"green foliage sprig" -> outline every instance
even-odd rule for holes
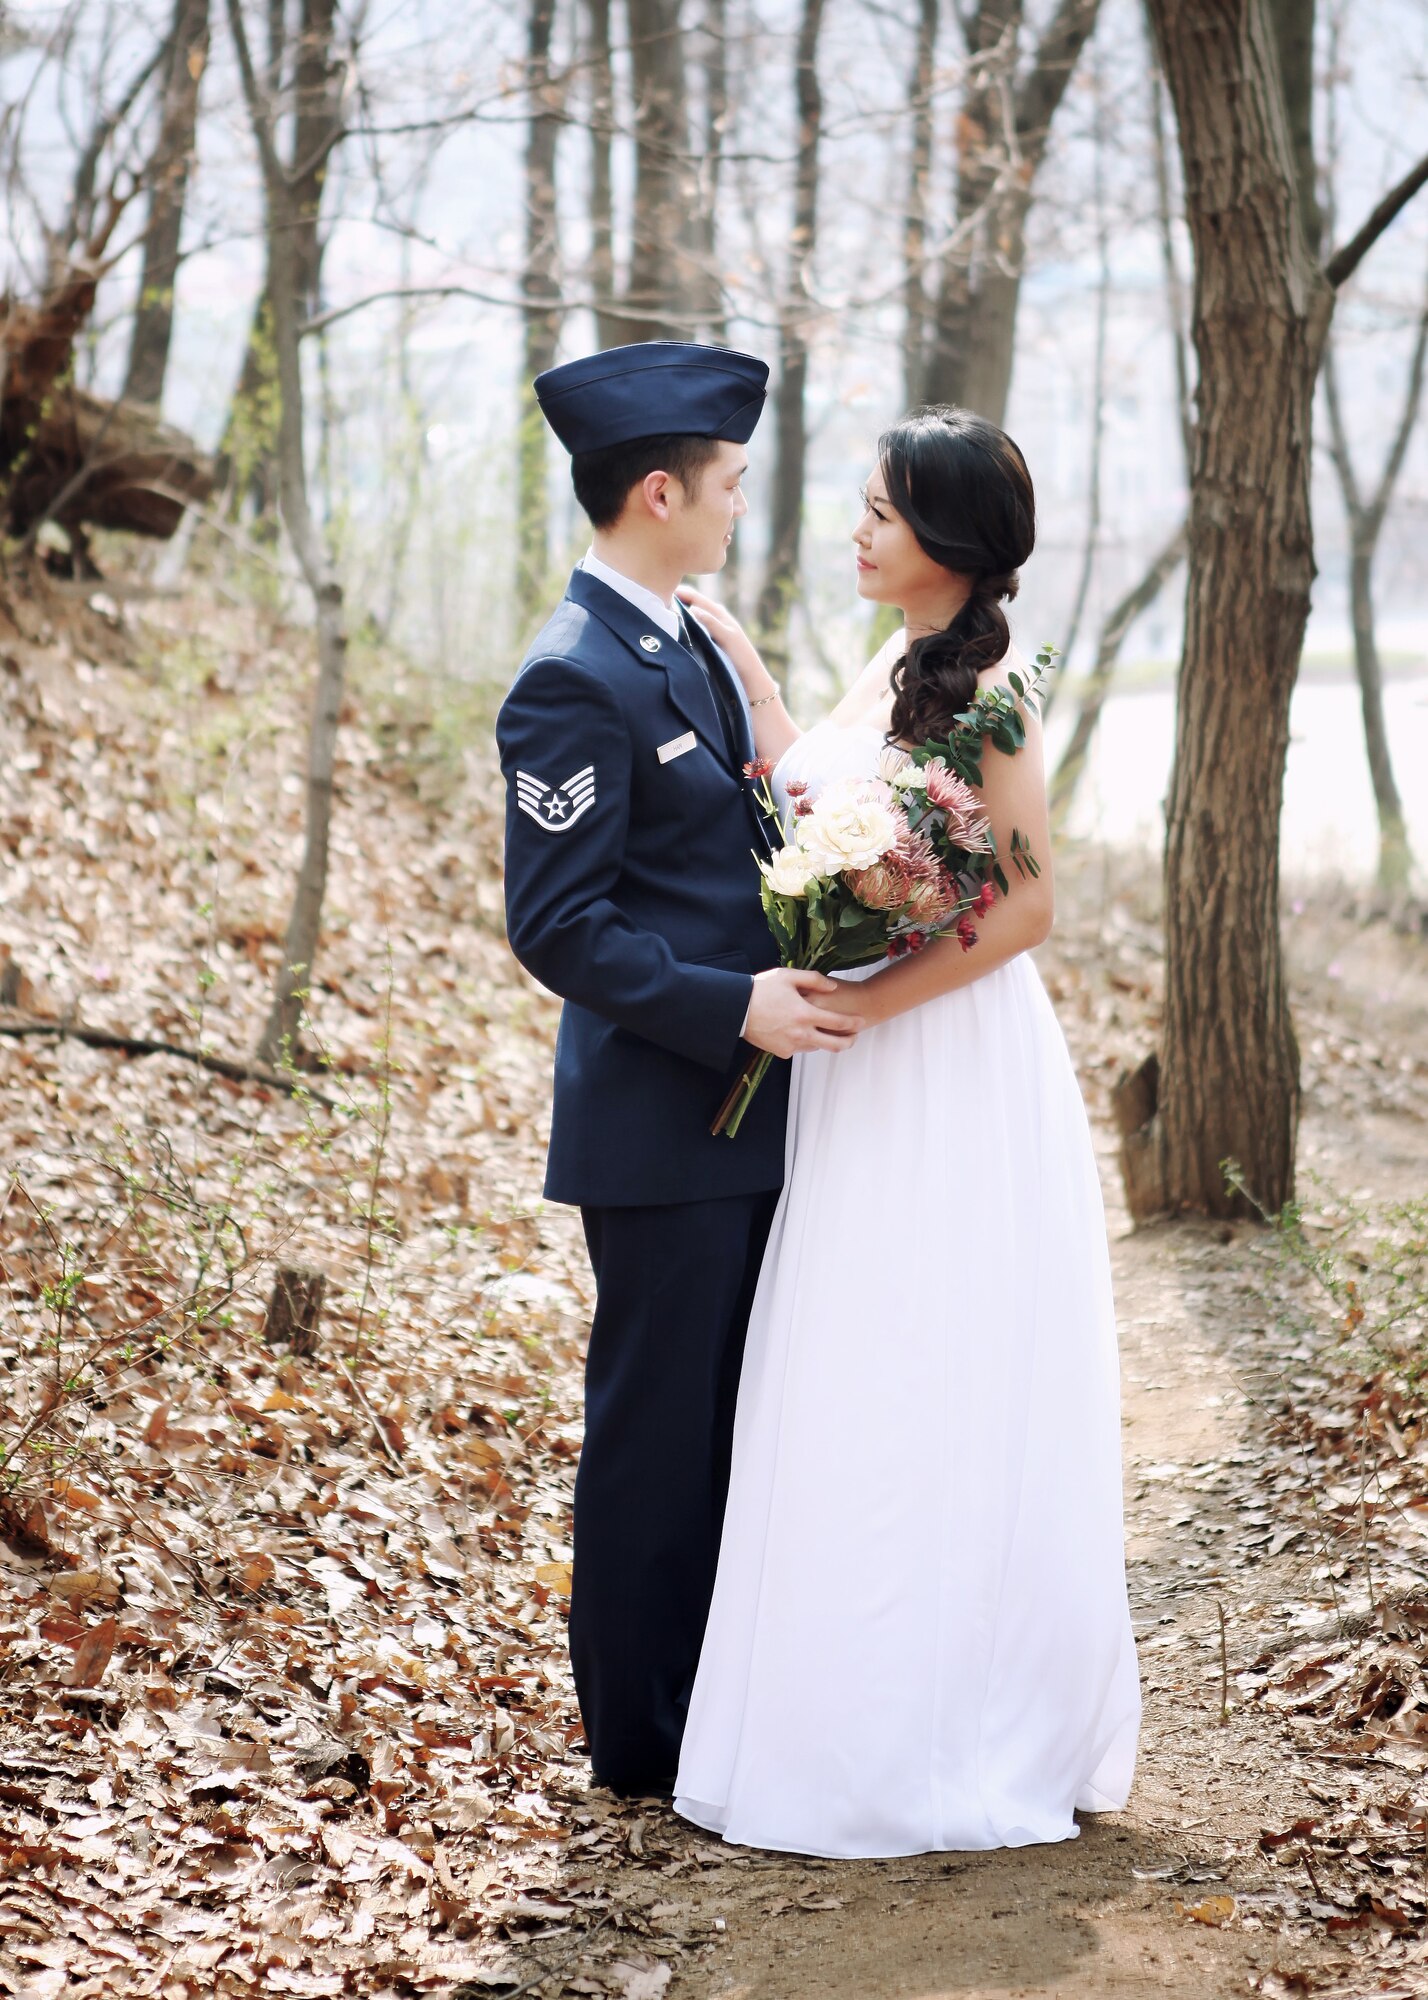
[[[996,685],[978,690],[968,707],[954,718],[953,732],[943,741],[929,741],[910,752],[919,764],[940,760],[972,787],[982,788],[982,754],[985,741],[1006,754],[1013,755],[1026,743],[1026,728],[1018,704],[1039,695],[1042,683],[1060,658],[1059,649],[1048,643],[1038,649],[1029,681],[1013,670],[1008,675],[1009,686]]]
[[[967,784],[980,791],[983,783],[982,762],[984,746],[988,741],[1005,755],[1013,755],[1024,746],[1027,728],[1018,704],[1038,696],[1044,681],[1060,659],[1059,649],[1047,642],[1037,651],[1029,680],[1014,670],[1008,674],[1008,684],[978,689],[967,709],[955,716],[953,730],[945,740],[924,742],[909,753],[920,766],[940,761]],[[1022,878],[1036,878],[1042,871],[1024,834],[1013,826],[1007,856]],[[950,867],[957,873],[965,867],[965,856],[949,850],[938,837],[934,816],[928,831]],[[1008,892],[1008,878],[994,847],[987,871],[1004,897]]]

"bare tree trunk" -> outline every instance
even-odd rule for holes
[[[918,27],[908,93],[911,122],[911,138],[903,236],[904,294],[904,332],[903,341],[904,403],[909,410],[922,402],[927,310],[925,270],[927,218],[933,139],[933,92],[940,0],[919,0]]]
[[[1226,1184],[1225,1162],[1235,1161],[1253,1198],[1274,1210],[1292,1195],[1299,1100],[1298,1051],[1288,1005],[1280,941],[1278,833],[1290,701],[1301,651],[1314,569],[1310,501],[1313,387],[1333,297],[1304,237],[1276,52],[1262,0],[1149,0],[1179,128],[1195,268],[1193,331],[1199,366],[1199,410],[1190,512],[1190,571],[1165,863],[1166,999],[1156,1110],[1137,1138],[1155,1168],[1138,1189],[1137,1210],[1243,1212],[1246,1199]]]
[[[1316,0],[1266,0],[1266,9],[1276,48],[1304,239],[1316,256],[1320,250],[1325,218],[1317,198],[1313,129],[1313,70]]]
[[[1187,524],[1183,519],[1152,557],[1143,574],[1114,606],[1100,632],[1094,666],[1081,695],[1076,721],[1052,777],[1050,791],[1054,826],[1064,826],[1089,762],[1090,748],[1109,695],[1122,646],[1133,624],[1152,606],[1185,557]],[[1156,58],[1150,78],[1150,101],[1157,212],[1174,360],[1180,430],[1187,476],[1193,457],[1193,418],[1187,345],[1184,289],[1175,252],[1168,157],[1162,102],[1164,83]]]
[[[1402,893],[1408,886],[1412,864],[1406,821],[1393,770],[1384,710],[1382,668],[1377,648],[1372,589],[1374,543],[1355,538],[1350,561],[1352,620],[1357,678],[1359,683],[1366,744],[1379,825],[1378,887],[1391,897]]]
[[[689,115],[679,0],[627,0],[635,108],[635,170],[630,271],[622,305],[622,339],[680,338],[688,332],[689,230],[695,202],[689,169]]]
[[[1106,357],[1111,281],[1109,230],[1104,195],[1104,135],[1100,80],[1095,78],[1093,197],[1099,263],[1091,393],[1091,443],[1088,482],[1086,530],[1080,572],[1063,644],[1066,663],[1070,663],[1078,639],[1094,569],[1101,514],[1101,478],[1104,440]],[[1051,681],[1042,704],[1043,718],[1049,713],[1058,692],[1059,676]]]
[[[559,288],[555,168],[561,88],[552,75],[550,57],[557,0],[530,0],[527,59],[530,106],[525,165],[526,183],[525,247],[521,289],[526,299],[518,439],[517,512],[517,601],[523,620],[539,605],[549,565],[546,428],[531,386],[536,376],[555,363],[562,315],[548,303]]]
[[[956,118],[957,181],[953,232],[943,258],[922,391],[927,400],[962,404],[997,423],[1004,421],[1013,364],[1015,327],[1024,259],[1024,230],[1034,180],[1045,153],[1051,123],[1096,16],[1097,0],[1058,0],[1028,70],[1017,80],[1017,53],[1024,12],[1022,0],[982,0],[967,26],[969,67]]]
[[[218,452],[229,491],[229,505],[235,514],[246,504],[257,522],[270,524],[278,502],[275,456],[277,394],[270,299],[272,274],[270,257],[266,262],[263,287],[254,306],[240,374],[231,399]]]
[[[611,0],[588,0],[588,64],[590,80],[590,164],[589,207],[591,238],[588,285],[596,304],[596,342],[601,349],[618,344],[623,337],[623,325],[614,309],[616,294],[613,225],[612,158],[614,123],[614,80],[611,53]]]
[[[1380,534],[1419,414],[1428,352],[1428,303],[1425,299],[1411,358],[1403,406],[1378,485],[1365,501],[1353,465],[1347,427],[1344,421],[1333,344],[1327,345],[1324,366],[1326,400],[1330,421],[1331,451],[1350,528],[1350,596],[1356,672],[1359,684],[1366,745],[1379,825],[1378,888],[1391,898],[1406,891],[1414,867],[1405,814],[1394,774],[1383,704],[1382,668],[1377,648],[1371,578]]]
[[[727,302],[719,261],[718,218],[726,136],[731,116],[729,81],[727,0],[705,0],[703,26],[705,47],[703,70],[705,121],[696,240],[701,273],[702,310],[709,338],[722,346],[729,343]],[[730,545],[721,579],[722,596],[737,611],[741,594],[743,564],[740,540],[736,534]]]
[[[1155,174],[1157,219],[1174,361],[1178,411],[1186,477],[1193,462],[1193,408],[1188,351],[1185,289],[1176,255],[1170,184],[1169,157],[1163,112],[1164,78],[1154,44],[1153,25],[1149,31],[1154,62],[1150,79],[1150,100],[1153,160]]]
[[[1049,787],[1053,827],[1063,827],[1088,760],[1091,744],[1110,690],[1115,667],[1125,638],[1136,622],[1154,602],[1185,556],[1187,541],[1186,524],[1182,521],[1167,542],[1159,549],[1146,571],[1115,605],[1101,629],[1096,659],[1081,698],[1071,735],[1056,767]]]
[[[372,637],[384,644],[394,631],[400,609],[413,526],[420,501],[425,458],[424,419],[411,377],[411,309],[403,304],[396,336],[396,366],[402,429],[397,452],[397,466],[402,493],[385,550],[385,584],[381,612],[371,614]],[[401,243],[401,285],[404,290],[412,284],[411,234],[405,233]],[[422,172],[409,199],[412,218],[418,215],[427,177]]]
[[[1189,1210],[1228,1213],[1277,1208],[1292,1195],[1299,1100],[1298,1051],[1288,1008],[1279,927],[1279,820],[1290,707],[1315,572],[1310,499],[1313,392],[1338,288],[1428,177],[1426,156],[1386,193],[1358,231],[1321,266],[1306,239],[1302,192],[1281,74],[1267,0],[1149,0],[1177,119],[1189,225],[1196,254],[1193,329],[1200,373],[1190,519],[1190,572],[1165,860],[1166,1012],[1157,1069],[1153,1112],[1126,1136],[1127,1183],[1133,1214]],[[1231,1161],[1247,1194],[1226,1183]]]
[[[755,617],[766,652],[776,664],[786,664],[788,618],[799,570],[807,437],[805,399],[808,369],[808,320],[811,304],[808,274],[816,248],[819,159],[823,103],[816,62],[826,0],[803,0],[795,59],[795,87],[798,147],[788,273],[781,315],[778,382],[775,398],[775,459],[768,554]]]
[[[161,403],[173,325],[174,291],[198,114],[200,81],[207,62],[209,38],[209,0],[175,0],[160,131],[149,169],[150,202],[138,301],[136,306],[123,396],[157,406]]]
[[[730,112],[727,37],[727,0],[705,0],[702,25],[704,53],[701,65],[704,95],[703,151],[699,166],[698,204],[694,218],[693,239],[699,262],[698,285],[702,317],[711,337],[722,344],[727,341],[727,309],[718,263],[718,205],[721,185],[725,134]]]
[[[326,51],[332,47],[320,24],[332,14],[329,0],[298,0],[298,30],[289,48],[285,0],[267,0],[268,51],[265,75],[256,82],[274,105],[286,90],[295,100],[290,131],[290,165],[284,168],[291,245],[282,262],[286,278],[295,284],[301,323],[316,312],[324,246],[319,227],[319,214],[332,140],[329,128],[332,117],[324,85]],[[240,376],[225,425],[220,454],[233,467],[232,496],[235,503],[247,500],[260,521],[280,502],[281,474],[277,463],[280,391],[273,292],[275,277],[272,230],[268,230],[264,285],[256,302]]]
[[[955,115],[954,150],[956,178],[952,237],[942,259],[927,354],[922,369],[923,394],[928,401],[973,406],[968,401],[975,305],[988,276],[987,240],[996,225],[991,214],[994,192],[1004,167],[1007,144],[1005,105],[1006,81],[1014,72],[1023,11],[1021,0],[981,0],[969,23],[964,17],[968,64]],[[996,420],[997,412],[980,411]]]
[[[271,1009],[258,1043],[257,1058],[272,1065],[297,1059],[303,1000],[309,989],[319,938],[327,876],[337,730],[345,680],[346,640],[342,591],[328,549],[310,508],[305,456],[303,388],[300,343],[312,296],[311,246],[317,242],[318,215],[327,162],[342,136],[341,73],[334,56],[337,0],[303,0],[295,73],[299,97],[290,162],[280,158],[277,109],[254,69],[239,0],[227,0],[227,12],[239,61],[243,92],[263,169],[273,343],[278,395],[277,471],[283,522],[313,598],[317,622],[318,669],[309,735],[305,843]]]

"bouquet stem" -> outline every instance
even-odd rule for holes
[[[754,1050],[746,1061],[710,1126],[711,1135],[725,1134],[731,1138],[736,1136],[746,1111],[774,1059],[769,1052]]]

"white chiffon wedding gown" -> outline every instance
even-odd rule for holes
[[[748,1328],[717,1580],[679,1760],[675,1810],[732,1842],[830,1857],[865,1857],[1058,1841],[1078,1833],[1073,1813],[1121,1808],[1133,1779],[1141,1696],[1125,1587],[1116,1338],[1103,1207],[1087,1119],[1064,1038],[1032,960],[1025,956],[865,1033],[848,1053],[795,1058],[788,1130],[788,1169]],[[822,723],[793,744],[775,771],[775,788],[873,769],[882,738],[875,728]]]

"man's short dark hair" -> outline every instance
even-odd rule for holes
[[[571,456],[572,481],[577,499],[596,529],[612,528],[622,513],[630,492],[653,471],[661,470],[678,480],[688,496],[696,492],[702,473],[718,454],[720,439],[697,435],[663,434],[641,438]]]

